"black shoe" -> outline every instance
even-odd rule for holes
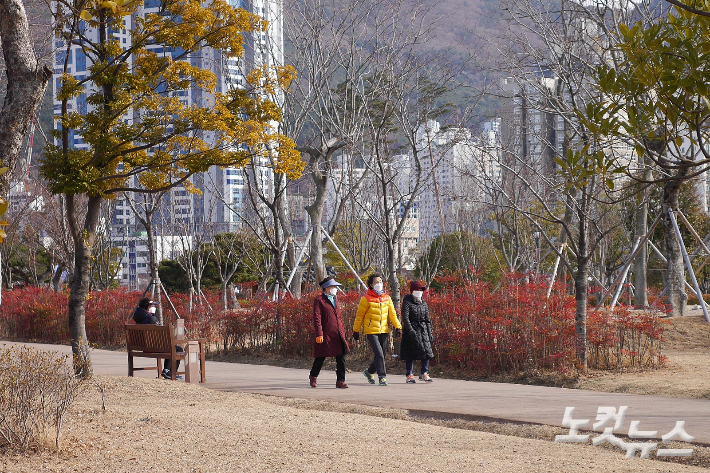
[[[164,369],[161,374],[164,379],[172,379],[171,372],[172,371],[168,369]]]

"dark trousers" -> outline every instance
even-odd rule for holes
[[[386,333],[367,335],[367,339],[370,345],[374,355],[374,359],[367,371],[371,374],[377,373],[380,378],[387,376],[386,375],[386,370],[384,356],[386,349],[386,345],[388,338],[388,334]]]
[[[165,359],[164,362],[164,370],[171,370],[171,363],[170,359]],[[180,353],[184,352],[184,349],[180,346],[176,345],[176,352]],[[179,367],[180,363],[180,360],[176,360],[176,372]]]
[[[421,370],[420,372],[423,376],[423,374],[428,372],[429,366],[429,359],[422,359],[421,362]],[[413,368],[414,360],[405,360],[406,368],[406,375],[410,375],[413,374]]]
[[[346,355],[343,354],[335,356],[336,364],[336,377],[338,381],[345,381],[345,374],[346,370],[345,363],[345,356]],[[321,370],[326,357],[318,357],[314,359],[314,360],[310,374],[310,376],[314,377],[318,377]]]

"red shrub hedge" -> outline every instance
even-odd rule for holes
[[[69,296],[65,293],[55,293],[49,289],[32,287],[26,287],[3,292],[2,301],[0,308],[0,334],[7,338],[60,344],[69,342],[69,334],[67,308]],[[123,326],[130,316],[141,293],[117,289],[117,290],[93,292],[88,295],[86,306],[86,329],[89,342],[105,346],[118,346],[125,345],[125,337]]]
[[[511,273],[495,291],[486,282],[456,283],[449,277],[439,283],[440,292],[428,291],[425,296],[430,309],[434,331],[435,363],[481,375],[548,369],[565,372],[575,367],[575,299],[567,294],[564,285],[558,284],[547,298],[547,282]],[[311,357],[313,338],[312,305],[317,293],[308,294],[299,300],[288,298],[278,303],[263,297],[244,302],[241,309],[222,312],[219,292],[206,292],[202,298],[193,297],[192,313],[188,295],[174,294],[171,299],[179,314],[185,318],[189,335],[209,338],[221,350],[253,356],[307,359]],[[662,362],[661,341],[664,323],[656,313],[634,311],[622,306],[611,311],[589,307],[587,327],[589,366],[602,369],[655,366]],[[23,288],[4,293],[0,313],[0,335],[7,338],[57,343],[68,342],[67,295],[37,288]],[[119,346],[125,343],[123,325],[129,317],[141,293],[114,290],[90,293],[85,310],[88,340],[101,346]],[[361,294],[350,292],[339,297],[347,333],[352,327]],[[369,346],[362,342],[353,344],[354,355],[369,356]],[[174,323],[175,315],[164,299],[164,317],[167,322]]]

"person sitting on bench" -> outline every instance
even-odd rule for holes
[[[144,297],[139,300],[138,305],[134,311],[132,318],[138,324],[144,324],[159,325],[158,320],[155,316],[156,306],[157,304],[148,297]],[[171,379],[172,375],[170,368],[170,359],[164,359],[164,368],[161,374],[164,379]],[[176,352],[184,352],[183,348],[176,345]],[[176,369],[179,368],[180,360],[177,360]],[[182,376],[177,375],[176,379],[182,379]]]

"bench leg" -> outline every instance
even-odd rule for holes
[[[203,343],[199,343],[200,355],[200,367],[201,383],[205,383],[206,381],[205,360],[205,353]]]
[[[200,352],[200,368],[201,382],[204,383],[206,382],[205,360],[205,356],[204,352]]]
[[[133,358],[134,357],[129,354],[128,357],[128,375],[129,377],[133,377],[134,375],[134,366],[133,362],[134,362]]]
[[[162,359],[158,358],[157,360],[156,358],[157,364],[157,378],[160,379],[162,371]]]

